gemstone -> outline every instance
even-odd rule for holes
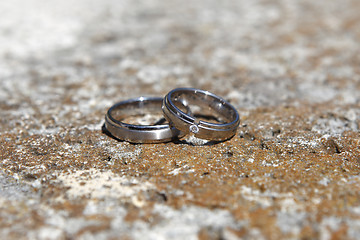
[[[190,132],[195,133],[195,134],[199,132],[199,129],[197,125],[191,125],[189,128]]]

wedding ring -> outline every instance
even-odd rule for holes
[[[191,88],[178,88],[169,92],[164,98],[162,107],[165,118],[169,121],[170,125],[186,134],[193,133],[195,137],[210,140],[221,141],[226,140],[235,135],[240,122],[239,115],[235,108],[229,103],[220,97],[207,91]],[[199,120],[201,119],[205,119],[207,121]]]
[[[142,125],[136,125],[123,122],[124,119],[131,117],[148,115],[153,116],[157,114],[161,115],[162,98],[141,97],[120,102],[112,106],[108,111],[105,117],[105,127],[109,132],[110,134],[119,139],[134,143],[157,143],[170,141],[182,134],[179,130],[166,124]]]

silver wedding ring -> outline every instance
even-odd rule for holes
[[[142,97],[120,102],[111,107],[108,111],[105,117],[105,126],[109,133],[118,139],[136,143],[154,143],[167,142],[176,138],[180,138],[187,134],[191,133],[198,138],[216,141],[223,141],[229,139],[235,135],[240,122],[239,115],[235,108],[221,97],[207,91],[191,88],[178,88],[171,91],[163,98]],[[150,125],[124,123],[130,117],[135,117],[147,115],[153,116],[162,112],[168,124],[161,123]]]
[[[150,115],[161,114],[162,98],[141,97],[120,102],[112,106],[108,111],[105,117],[105,126],[111,135],[118,139],[134,143],[154,143],[167,142],[172,140],[176,137],[181,137],[182,133],[174,127],[170,127],[168,124],[150,125],[136,125],[123,122],[124,119],[134,116],[149,114]]]
[[[170,125],[186,134],[193,133],[195,137],[203,139],[218,141],[226,140],[234,136],[240,123],[239,114],[233,106],[222,98],[214,94],[207,91],[191,88],[178,88],[169,92],[164,98],[162,107],[165,118],[169,121]],[[205,121],[200,119],[207,119]]]

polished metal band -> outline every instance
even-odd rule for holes
[[[186,134],[191,132],[196,136],[194,137],[210,140],[221,141],[226,140],[235,135],[240,122],[239,115],[235,108],[229,103],[220,97],[207,91],[191,88],[178,88],[169,92],[164,98],[162,107],[165,118],[169,121],[170,125]],[[198,118],[214,119],[216,123],[201,120]]]
[[[112,106],[108,111],[105,117],[105,127],[113,136],[119,139],[135,143],[157,143],[170,141],[183,133],[173,127],[171,127],[167,124],[157,125],[135,125],[122,122],[121,120],[129,117],[141,114],[148,114],[161,113],[162,98],[157,98],[142,97],[120,102]]]

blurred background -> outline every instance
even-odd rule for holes
[[[89,124],[95,124],[101,120],[103,112],[116,101],[139,96],[162,96],[175,87],[194,87],[208,90],[226,98],[237,107],[245,110],[258,107],[292,103],[302,101],[313,103],[332,101],[337,104],[354,104],[359,102],[360,30],[359,1],[353,0],[336,1],[284,0],[229,1],[197,0],[188,3],[178,0],[165,1],[155,0],[105,0],[101,1],[89,0],[68,1],[46,0],[29,0],[25,1],[1,1],[0,42],[0,104],[17,106],[22,113],[33,115],[37,111],[42,114],[56,114],[60,124],[63,116],[70,115],[74,118],[94,118]]]

